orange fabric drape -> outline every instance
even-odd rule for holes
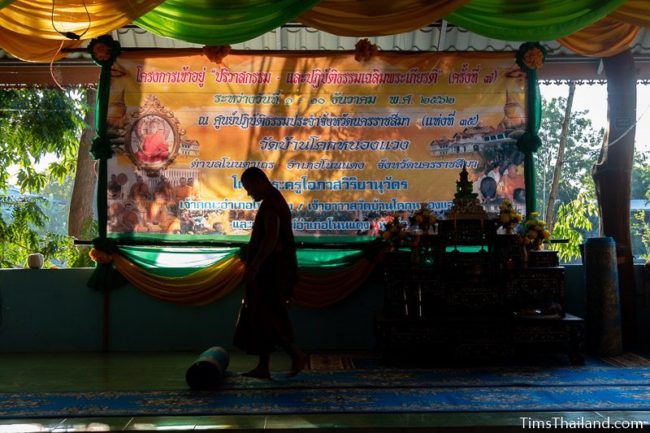
[[[46,39],[18,34],[0,26],[0,47],[13,56],[21,60],[35,62],[50,62],[64,57],[69,54],[61,51],[66,49],[77,48],[83,45],[86,41],[70,40],[60,40]]]
[[[73,32],[85,39],[89,39],[106,34],[131,22],[161,4],[165,0],[86,0],[82,2],[78,0],[16,0],[8,6],[0,10],[0,27],[22,34],[30,36],[37,36],[44,39],[67,39],[58,32]]]
[[[182,277],[169,277],[153,274],[119,254],[113,254],[113,262],[116,268],[131,284],[147,294],[159,299],[181,305],[205,305],[216,301],[232,291],[242,282],[244,273],[244,264],[237,256],[231,257],[206,268]],[[317,273],[300,270],[298,283],[294,291],[293,300],[297,305],[310,308],[323,308],[341,301],[357,290],[366,280],[378,261],[362,258],[354,264],[342,269],[338,269],[330,273]]]
[[[558,39],[559,43],[577,53],[584,56],[603,57],[609,57],[620,53],[632,46],[640,30],[638,26],[618,21],[609,17],[603,19],[587,27],[578,32],[566,37]]]
[[[613,19],[642,27],[646,27],[650,28],[650,2],[647,0],[628,0],[628,1],[611,13],[610,13],[609,17]]]
[[[293,301],[298,305],[311,308],[323,308],[334,304],[346,298],[363,284],[374,269],[377,259],[372,260],[366,258],[362,258],[354,264],[330,274],[316,273],[311,273],[307,271],[299,271],[298,281],[293,294]]]
[[[81,46],[85,41],[108,33],[127,24],[161,4],[165,0],[86,0],[85,4],[77,0],[17,0],[0,10],[0,47],[21,60],[39,62],[49,62],[66,56],[67,53],[57,53],[63,39],[63,48],[76,48]],[[82,40],[72,40],[60,33],[72,32],[80,36]]]
[[[318,4],[297,19],[308,26],[341,36],[373,36],[390,35],[417,30],[442,18],[454,10],[469,2],[469,0],[323,0]]]
[[[244,264],[236,255],[203,269],[183,277],[166,277],[153,274],[131,262],[123,256],[118,254],[113,254],[113,262],[117,270],[133,285],[144,292],[156,298],[182,305],[204,305],[214,302],[232,291],[241,283],[243,276]]]

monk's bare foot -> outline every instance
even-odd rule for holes
[[[260,379],[269,379],[271,378],[270,371],[266,369],[256,368],[254,369],[249,371],[241,374],[242,376],[255,378]]]
[[[292,365],[290,370],[287,375],[289,377],[293,377],[300,373],[306,366],[309,359],[309,357],[301,352],[292,357]]]

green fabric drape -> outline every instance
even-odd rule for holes
[[[107,160],[112,156],[112,152],[107,134],[107,115],[111,76],[111,67],[121,51],[120,45],[109,36],[105,35],[91,41],[87,48],[93,60],[101,69],[97,93],[95,125],[97,134],[92,143],[91,152],[94,159],[98,160],[97,202],[98,222],[98,237],[94,241],[94,247],[105,253],[112,253],[115,246],[107,237],[107,179],[108,175]],[[87,285],[97,289],[105,290],[116,287],[122,284],[122,280],[111,263],[98,263],[93,275]]]
[[[245,270],[244,265],[237,253],[239,248],[210,248],[204,249],[180,248],[123,247],[118,249],[112,256],[112,264],[117,271],[115,275],[122,276],[137,288],[150,295],[162,300],[182,305],[204,305],[214,302],[230,292],[242,282]],[[345,299],[365,282],[377,263],[381,261],[382,251],[339,251],[335,253],[328,251],[313,251],[299,251],[299,267],[310,266],[316,263],[321,268],[300,269],[293,299],[296,304],[311,308],[323,308]],[[160,267],[161,261],[173,261],[178,266],[183,264],[193,266],[189,268],[168,268]],[[113,276],[94,273],[99,278]]]
[[[541,142],[540,138],[537,134],[541,123],[541,95],[537,78],[537,70],[529,70],[527,74],[528,86],[528,94],[527,99],[529,122],[527,132],[530,136],[531,145],[524,153],[526,201],[526,215],[528,219],[534,211],[536,213],[536,183],[534,157],[534,153]]]
[[[206,268],[216,263],[231,257],[239,253],[240,249],[238,247],[212,248],[175,248],[153,247],[119,247],[119,252],[126,258],[134,264],[154,274],[162,276],[179,277],[185,276],[199,269]]]
[[[202,246],[211,247],[220,246],[243,245],[248,243],[250,235],[213,235],[177,234],[155,233],[112,233],[108,236],[117,243],[123,245],[129,242],[141,243],[149,243],[158,245],[162,245],[161,241],[170,241],[174,243],[174,246]],[[302,235],[294,237],[296,242],[299,246],[321,246],[328,244],[345,248],[361,246],[374,242],[378,240],[377,236],[357,235],[322,235],[316,236]],[[201,241],[211,245],[198,245],[197,241]]]
[[[528,42],[521,45],[517,53],[516,60],[518,65],[527,75],[527,105],[528,119],[526,131],[517,141],[517,145],[524,154],[526,200],[526,210],[527,220],[536,210],[536,189],[534,160],[533,153],[537,151],[541,144],[541,140],[538,135],[538,131],[541,124],[541,95],[537,78],[537,69],[542,67],[546,57],[546,52],[543,46],[537,42]]]
[[[309,268],[334,268],[348,266],[363,256],[363,250],[338,250],[316,249],[300,249],[297,251],[298,263],[300,268],[306,267]]]
[[[120,246],[117,251],[134,264],[158,275],[173,276],[184,276],[200,268],[204,268],[240,253],[240,247],[201,248],[191,247],[158,247],[136,246]],[[364,256],[364,251],[360,249],[326,249],[311,248],[297,250],[299,268],[324,269],[329,269],[349,266]]]
[[[524,1],[500,0],[472,0],[471,2],[448,15],[446,19],[450,22],[481,35],[502,40],[521,41],[535,40],[542,41],[551,40],[566,36],[579,30],[603,18],[623,4],[627,0],[546,0]]]
[[[244,266],[237,256],[233,255],[218,261],[204,268],[196,269],[183,276],[167,275],[158,274],[137,265],[119,253],[113,255],[113,263],[118,272],[136,287],[145,293],[158,299],[182,305],[206,305],[216,301],[234,290],[242,281],[244,270]]]
[[[176,247],[172,248],[129,246],[118,247],[112,256],[114,268],[132,284],[144,292],[159,299],[179,304],[204,305],[215,301],[231,291],[241,282],[244,272],[244,266],[239,257],[240,247],[206,248]],[[312,308],[323,308],[346,298],[363,284],[381,258],[381,250],[372,248],[359,249],[335,250],[327,249],[298,249],[299,270],[298,281],[294,293],[294,300],[297,304]],[[95,278],[114,278],[111,273],[96,273]],[[379,243],[371,245],[380,247]],[[108,269],[109,263],[103,269]]]
[[[167,0],[155,9],[134,21],[135,24],[157,35],[205,45],[223,45],[237,43],[252,39],[284,24],[294,19],[318,3],[318,0]]]

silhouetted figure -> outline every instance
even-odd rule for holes
[[[295,343],[287,306],[297,275],[296,247],[292,231],[290,210],[281,193],[273,187],[266,175],[259,169],[254,167],[245,170],[240,178],[244,188],[255,201],[262,201],[254,221],[246,260],[245,283],[245,293],[235,330],[234,344],[248,353],[259,356],[258,366],[243,375],[262,379],[270,378],[270,354],[278,345],[291,356],[292,363],[289,376],[296,376],[306,365],[306,357]]]

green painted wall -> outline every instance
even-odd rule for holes
[[[103,327],[103,295],[85,286],[92,269],[33,270],[12,269],[0,271],[0,352],[17,352],[98,351],[102,349]],[[212,345],[231,346],[232,332],[242,294],[241,287],[214,304],[201,307],[179,306],[152,298],[132,286],[126,286],[110,292],[109,315],[110,351],[200,351]],[[297,342],[307,351],[357,351],[372,350],[375,344],[374,319],[382,304],[382,277],[377,271],[358,292],[339,304],[319,310],[292,307]],[[568,265],[566,269],[566,310],[583,318],[585,313],[585,292],[582,266]],[[637,266],[639,321],[639,336],[643,345],[650,346],[650,310],[646,305],[645,287],[647,276],[642,266]]]
[[[93,269],[28,270],[24,269],[0,270],[0,352],[45,351],[97,351],[102,349],[103,335],[103,294],[85,286]],[[181,306],[158,300],[129,285],[109,292],[109,346],[112,351],[199,351],[213,345],[230,346],[234,324],[242,295],[241,287],[214,304],[199,307]],[[344,302],[322,310],[307,309],[294,306],[291,311],[297,339],[306,350],[371,350],[374,344],[373,331],[374,314],[381,308],[381,280],[374,275],[368,283]]]

